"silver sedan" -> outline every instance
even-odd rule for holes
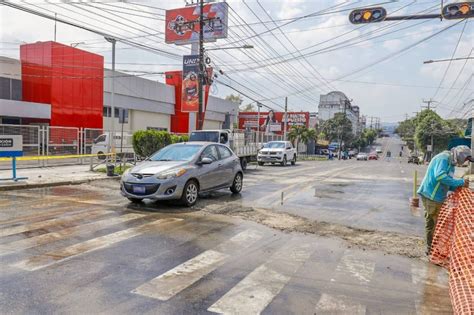
[[[140,202],[144,199],[159,200],[180,200],[185,206],[192,206],[196,203],[199,193],[228,188],[234,193],[240,193],[243,185],[243,174],[238,157],[225,145],[203,142],[190,142],[170,145],[160,150],[147,160],[128,170],[123,175],[121,181],[121,193],[132,202]]]

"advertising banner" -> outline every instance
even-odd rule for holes
[[[22,135],[0,135],[0,157],[19,157],[23,156],[23,139]]]
[[[200,6],[190,6],[166,11],[166,17],[165,42],[168,44],[174,43],[180,45],[190,44],[199,41],[199,35],[200,27],[199,22],[200,10]],[[222,2],[223,3],[211,3],[204,5],[204,39],[206,42],[215,41],[220,38],[227,38],[228,12],[228,7],[226,3]]]
[[[200,86],[198,77],[199,71],[199,55],[184,55],[183,58],[183,73],[181,110],[183,112],[199,112],[199,88]]]
[[[261,132],[277,134],[283,134],[284,128],[284,112],[277,112],[272,111],[268,112],[260,112],[260,120],[261,121],[257,122],[258,116],[258,112],[239,112],[239,129],[244,129],[257,130],[258,125]],[[302,126],[309,127],[309,112],[287,112],[287,131],[293,126]]]

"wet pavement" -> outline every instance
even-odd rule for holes
[[[36,313],[86,314],[90,313],[123,314],[137,313],[150,314],[387,314],[445,314],[451,312],[445,271],[422,260],[355,247],[340,239],[277,231],[256,223],[224,215],[213,214],[205,210],[220,203],[236,204],[252,202],[252,198],[263,196],[270,202],[281,186],[280,181],[293,180],[300,174],[306,177],[310,169],[320,173],[331,172],[338,178],[320,179],[318,185],[341,191],[345,195],[364,200],[361,195],[369,195],[375,190],[362,180],[367,186],[351,193],[350,185],[330,185],[355,176],[359,167],[355,161],[338,162],[305,162],[294,168],[281,168],[265,167],[249,173],[246,189],[240,197],[233,197],[225,191],[205,197],[196,208],[187,209],[171,204],[153,204],[133,205],[119,195],[116,182],[100,182],[83,185],[0,192],[0,312],[7,314]],[[411,213],[406,208],[403,215],[392,209],[379,224],[385,228],[417,232],[415,223],[410,223]],[[398,166],[379,177],[390,177],[395,192],[376,197],[382,207],[384,198],[395,198],[406,193],[405,182],[397,177]],[[339,208],[343,223],[364,204],[343,207],[325,200],[322,216]],[[270,186],[251,184],[260,176],[267,178],[278,177],[270,181]],[[284,201],[284,207],[306,191],[294,187],[296,193]],[[393,215],[395,219],[404,217],[406,221],[398,225],[388,225]],[[359,215],[356,224],[362,224],[371,217]],[[384,206],[395,204],[391,199],[387,199]],[[266,192],[259,195],[257,187],[262,187]],[[315,200],[326,199],[320,194]],[[373,166],[385,162],[370,162]]]

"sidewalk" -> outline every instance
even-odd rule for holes
[[[21,169],[17,170],[17,177],[28,177],[28,179],[15,182],[11,180],[4,180],[0,181],[0,191],[9,190],[34,188],[64,185],[79,184],[96,180],[117,179],[120,177],[107,177],[105,173],[97,172],[93,172],[89,171],[90,165],[73,165],[71,166],[59,166],[39,168]],[[0,170],[0,178],[8,178],[12,177],[12,170]]]

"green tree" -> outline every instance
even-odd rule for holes
[[[288,133],[288,138],[294,145],[296,147],[298,146],[298,142],[304,137],[306,137],[307,128],[304,126],[292,126]]]
[[[427,150],[427,146],[433,142],[433,153],[437,153],[447,149],[449,141],[453,138],[461,135],[459,128],[444,120],[437,114],[433,111],[429,110],[423,110],[417,118],[417,122],[414,139],[417,146],[424,154]]]
[[[323,123],[321,127],[321,131],[325,136],[327,141],[338,141],[341,139],[345,144],[351,143],[354,137],[352,130],[352,124],[350,120],[346,117],[345,117],[343,113],[336,113],[333,118],[327,120]]]
[[[240,106],[242,104],[243,100],[240,94],[234,95],[235,94],[231,94],[227,96],[226,95],[225,99],[232,102],[236,103]]]

